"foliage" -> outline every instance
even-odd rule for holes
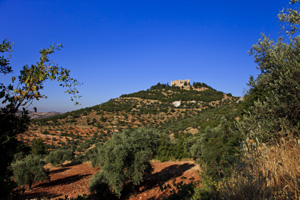
[[[84,161],[85,157],[83,154],[80,153],[76,154],[76,155],[74,159],[73,158],[74,162],[78,163],[82,163]]]
[[[64,68],[57,66],[53,61],[49,60],[49,55],[54,53],[55,50],[59,50],[63,46],[60,44],[53,44],[47,49],[40,49],[40,61],[33,65],[30,66],[26,65],[22,69],[18,78],[17,86],[12,85],[16,82],[16,77],[12,77],[12,83],[7,86],[1,83],[1,95],[2,103],[7,104],[6,108],[10,110],[12,113],[16,113],[20,107],[24,107],[30,105],[33,100],[38,100],[41,98],[46,98],[46,96],[40,93],[44,86],[44,82],[49,79],[50,80],[56,80],[61,82],[60,86],[68,88],[66,92],[72,94],[71,100],[77,99],[77,95],[78,91],[75,86],[78,86],[79,84],[76,79],[70,78],[70,71]],[[5,61],[4,66],[1,66],[1,72],[5,74],[12,72],[11,66],[8,66],[9,61],[8,58]],[[2,47],[1,53],[3,53],[11,50],[11,43],[4,39],[2,46],[7,46],[4,48]]]
[[[11,193],[15,185],[11,180],[10,177],[12,174],[11,170],[9,170],[9,166],[14,158],[14,154],[20,150],[19,148],[22,144],[16,140],[15,135],[24,131],[25,131],[29,122],[29,118],[27,116],[27,112],[23,112],[20,116],[16,116],[15,114],[8,111],[4,109],[0,109],[0,158],[1,162],[0,169],[1,172],[0,177],[0,196],[4,199],[9,198],[9,195],[13,195]]]
[[[40,50],[40,61],[31,66],[25,65],[21,71],[18,77],[12,77],[12,83],[7,85],[0,83],[0,100],[4,107],[0,109],[0,153],[1,165],[0,169],[1,173],[0,178],[0,196],[4,199],[8,198],[9,194],[12,190],[12,184],[9,178],[11,176],[11,172],[8,168],[12,161],[15,153],[17,152],[20,145],[15,138],[16,134],[22,133],[27,129],[29,122],[28,111],[26,110],[30,104],[31,105],[34,100],[47,97],[40,92],[43,88],[45,81],[49,79],[58,81],[62,87],[66,87],[69,89],[66,92],[73,95],[71,100],[77,99],[77,94],[78,92],[76,88],[79,84],[76,79],[70,78],[69,70],[57,66],[54,62],[49,60],[49,55],[60,49],[62,46],[53,44],[49,48]],[[0,45],[0,74],[7,75],[13,71],[13,69],[10,65],[10,61],[11,55],[9,54],[12,50],[12,43],[5,39]]]
[[[211,87],[204,83],[198,82],[193,82],[193,87],[196,88],[202,88],[203,87],[213,89]]]
[[[160,141],[160,145],[158,147],[155,155],[155,159],[157,159],[163,162],[166,161],[173,159],[179,160],[184,158],[188,158],[188,155],[186,151],[185,152],[184,144],[185,138],[183,137],[181,137],[175,140],[171,141],[168,136],[164,136],[166,137],[161,137]]]
[[[293,8],[286,8],[288,9],[283,9],[278,16],[281,22],[287,24],[288,26],[288,28],[287,29],[284,25],[282,28],[283,30],[287,30],[286,33],[288,35],[293,35],[298,32],[300,23],[300,15],[297,9]],[[296,3],[299,3],[299,0],[290,0],[290,4],[292,5]]]
[[[58,165],[59,163],[60,165],[62,164],[66,161],[73,161],[74,159],[74,154],[73,150],[69,149],[70,150],[59,150],[51,151],[49,154],[46,158],[46,162],[49,163],[50,163],[54,166]]]
[[[112,100],[109,101],[105,103],[100,105],[98,109],[100,109],[104,111],[113,112],[123,111],[124,109],[124,111],[129,112],[134,108],[134,105],[129,102],[125,102],[127,101],[120,103],[122,102],[115,102]]]
[[[250,83],[248,84],[250,87],[250,88],[244,96],[243,99],[243,101],[239,102],[237,109],[237,113],[242,117],[243,115],[248,114],[253,107],[256,101],[264,101],[266,98],[267,97],[263,87],[262,86],[258,87],[259,86],[253,87],[251,87],[252,82],[254,81],[252,75],[250,78]]]
[[[257,67],[261,72],[256,79],[251,78],[249,84],[251,87],[249,94],[249,98],[254,100],[250,108],[237,125],[237,129],[244,137],[241,161],[241,168],[237,168],[232,175],[218,184],[218,190],[222,199],[299,199],[300,193],[300,186],[299,179],[300,173],[297,167],[299,160],[299,155],[300,99],[300,38],[298,32],[300,20],[298,11],[292,8],[288,8],[279,14],[279,19],[288,25],[288,29],[282,28],[286,30],[288,37],[280,37],[276,42],[265,35],[251,49],[250,54],[254,56]],[[291,0],[292,5],[300,2],[297,0]]]
[[[300,124],[300,66],[299,68],[300,58],[299,54],[300,46],[300,36],[289,37],[287,41],[282,37],[278,39],[276,43],[268,37],[262,34],[262,39],[255,45],[251,49],[250,54],[254,56],[257,67],[261,72],[255,80],[250,80],[251,89],[255,90],[258,88],[265,97],[255,102],[251,110],[251,114],[242,121],[240,125],[241,132],[247,135],[251,135],[252,138],[258,137],[264,141],[280,137],[279,133],[283,131],[290,130],[299,130]],[[290,19],[292,28],[297,26],[299,21],[294,21],[291,19],[297,19],[298,14],[289,9],[289,13],[280,15],[282,20],[284,15],[284,21]],[[299,132],[295,131],[294,134],[299,134]],[[292,31],[294,35],[296,32]]]
[[[154,86],[149,90],[144,91],[144,90],[135,93],[123,95],[120,96],[123,97],[138,97],[144,99],[158,100],[164,102],[171,102],[180,100],[185,101],[190,101],[194,100],[198,101],[209,102],[217,100],[221,100],[224,96],[225,95],[221,92],[216,90],[210,87],[206,90],[201,91],[193,90],[187,90],[181,89],[178,87],[164,87],[169,90],[164,91],[164,92],[168,92],[168,96],[163,94],[163,90],[161,89],[155,89],[158,88],[163,88],[163,86],[159,85],[161,86]]]
[[[204,132],[207,126],[210,126],[211,128],[215,127],[219,125],[221,121],[221,118],[225,116],[228,120],[228,121],[232,121],[236,117],[235,110],[236,108],[235,104],[227,104],[214,108],[206,109],[197,114],[198,115],[193,115],[189,117],[185,117],[181,119],[175,120],[177,121],[168,122],[159,129],[163,132],[169,133],[173,133],[176,135],[174,136],[179,135],[185,131],[188,127],[192,127],[197,128],[199,132]]]
[[[157,82],[157,84],[150,87],[150,90],[158,90],[165,89],[169,89],[172,87],[168,84],[164,84],[159,82],[158,84]]]
[[[86,151],[84,157],[85,155],[85,159],[91,161],[92,166],[94,167],[99,166],[100,161],[101,157],[97,156],[101,153],[103,146],[102,148],[103,144],[102,142],[100,143],[96,143],[94,147]]]
[[[25,159],[15,161],[12,165],[13,172],[13,176],[19,186],[27,185],[28,183],[30,190],[32,186],[36,182],[40,181],[49,180],[48,171],[47,171],[43,168],[44,164],[43,160],[38,156],[29,155],[24,158]]]
[[[194,193],[194,188],[200,183],[197,181],[191,180],[191,182],[189,183],[184,183],[183,181],[177,182],[176,183],[176,179],[174,179],[172,183],[172,186],[171,184],[159,185],[161,193],[162,192],[168,192],[171,194],[167,197],[163,199],[167,200],[171,200],[184,199],[190,199],[190,197],[192,197]],[[186,179],[186,177],[181,177],[182,180]]]
[[[100,175],[96,175],[102,179],[98,180],[95,176],[92,180],[98,184],[106,183],[112,192],[119,198],[121,197],[121,192],[126,184],[132,184],[137,187],[144,180],[144,176],[152,172],[152,168],[150,161],[159,143],[159,135],[157,131],[150,129],[141,128],[131,131],[125,131],[121,133],[115,133],[110,140],[96,147],[96,156],[94,156],[95,161],[91,161],[100,166],[101,170]],[[91,189],[98,188],[94,183]],[[101,193],[101,191],[96,191],[97,193]]]
[[[45,144],[44,144],[42,139],[40,138],[32,140],[31,149],[31,154],[36,155],[45,155],[47,153]]]
[[[195,136],[193,141],[188,141],[186,149],[189,149],[190,155],[194,158],[199,159],[203,166],[204,164],[206,167],[205,173],[211,177],[215,179],[230,175],[231,169],[237,162],[239,153],[240,141],[239,135],[234,133],[230,128],[231,123],[226,120],[224,117],[223,120],[217,127],[213,128],[207,127],[204,133],[200,133],[199,136]]]
[[[204,184],[203,186],[194,188],[194,193],[192,197],[191,196],[191,200],[213,200],[220,199],[214,188],[209,186],[210,185]]]
[[[97,172],[99,173],[94,174],[91,180],[90,179],[89,191],[92,192],[96,192],[99,199],[115,199],[115,195],[111,192],[109,185],[108,187],[108,182],[104,176],[103,173]]]

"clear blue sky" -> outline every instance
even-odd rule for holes
[[[64,48],[50,57],[57,63],[71,70],[71,75],[84,84],[80,88],[81,106],[74,107],[68,96],[55,82],[46,84],[44,92],[49,98],[35,103],[39,111],[59,111],[63,112],[96,105],[121,95],[147,89],[158,82],[165,83],[178,79],[189,79],[193,82],[204,82],[218,90],[238,96],[243,96],[250,75],[258,74],[252,57],[248,55],[249,48],[258,41],[261,33],[266,33],[275,39],[280,32],[281,28],[277,15],[280,10],[289,5],[289,0],[254,0],[250,1],[236,0],[218,0],[212,1],[190,0],[56,0],[0,0],[1,40],[7,38],[14,43],[11,63],[16,75],[23,65],[36,63],[39,57],[39,49],[48,47],[54,42],[63,44]],[[9,77],[1,75],[1,81],[5,82]]]

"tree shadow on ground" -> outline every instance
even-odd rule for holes
[[[79,174],[63,178],[48,182],[44,183],[41,184],[36,187],[49,187],[59,185],[65,185],[73,183],[78,181],[84,178],[85,177],[89,176],[92,174],[78,175]]]
[[[132,184],[128,184],[124,186],[122,193],[121,200],[125,200],[130,198],[130,196],[134,196],[138,194],[146,191],[158,186],[158,185],[163,184],[168,181],[174,178],[176,178],[183,175],[184,172],[190,169],[196,165],[194,164],[185,163],[181,165],[176,164],[169,166],[163,169],[159,172],[152,174],[145,178],[145,180],[140,187],[140,191],[134,191],[134,187]],[[88,199],[98,199],[97,195],[95,194],[91,194]],[[113,196],[109,199],[113,200],[118,198],[114,196]],[[161,195],[160,197],[162,197],[161,200],[165,196]],[[154,196],[153,198],[149,198],[155,200],[156,199]]]
[[[63,172],[71,168],[66,167],[64,168],[62,168],[50,171],[50,174],[53,174]]]
[[[46,198],[49,199],[56,199],[56,198],[61,195],[59,195],[46,192],[34,192],[36,193],[32,193],[24,195],[21,196],[22,199],[32,199],[41,200]]]
[[[68,167],[75,166],[83,163],[80,161],[76,161],[63,165],[64,167]]]
[[[185,164],[180,165],[176,164],[165,168],[159,172],[152,174],[148,177],[147,177],[142,185],[142,192],[150,189],[164,183],[172,179],[180,176],[186,171],[195,166],[194,164],[185,163]]]

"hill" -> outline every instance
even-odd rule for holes
[[[58,112],[29,112],[29,117],[32,119],[41,119],[50,117],[62,114]]]
[[[98,105],[38,120],[34,120],[28,132],[19,136],[20,140],[30,144],[33,139],[39,137],[47,144],[49,149],[60,148],[58,147],[67,148],[71,147],[80,153],[99,140],[106,140],[111,136],[113,132],[120,132],[129,129],[133,129],[141,127],[153,127],[161,130],[165,130],[170,134],[189,133],[187,132],[197,133],[200,129],[203,130],[206,125],[217,125],[219,118],[214,116],[217,121],[213,122],[213,118],[209,121],[205,115],[208,113],[217,113],[222,108],[231,105],[235,105],[240,98],[216,90],[204,83],[196,83],[183,87],[171,86],[159,83],[151,87],[151,88],[130,94],[125,94],[116,99],[112,99],[105,103]],[[203,126],[199,127],[199,121],[202,121]],[[173,102],[179,102],[180,105],[174,105]]]

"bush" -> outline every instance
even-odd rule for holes
[[[45,163],[42,160],[39,156],[28,155],[28,156],[21,160],[18,160],[11,165],[13,170],[13,176],[18,185],[21,186],[28,184],[30,189],[34,183],[39,182],[37,181],[49,180],[48,171],[46,171],[43,167]]]

